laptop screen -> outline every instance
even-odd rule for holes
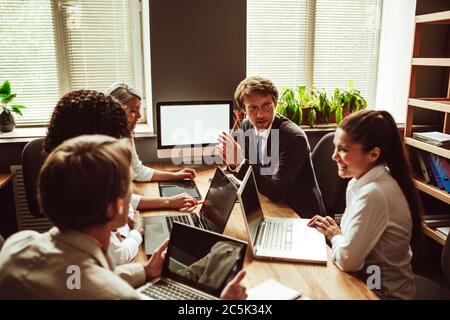
[[[209,189],[204,202],[200,211],[201,220],[207,230],[210,230],[219,233],[223,233],[232,210],[235,204],[237,195],[237,190],[219,167],[217,167]]]
[[[221,292],[226,285],[242,268],[245,257],[247,245],[245,242],[187,225],[178,223],[174,223],[166,256],[164,263],[162,275],[166,277],[215,296],[219,297]]]
[[[255,243],[257,234],[258,227],[260,223],[263,218],[263,213],[260,202],[254,175],[252,167],[250,166],[242,183],[240,188],[240,196],[241,204],[245,213],[249,229],[250,236],[252,243]]]

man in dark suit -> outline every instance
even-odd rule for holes
[[[242,179],[251,164],[253,168],[259,191],[273,201],[277,202],[283,201],[287,204],[303,218],[309,218],[317,214],[326,215],[320,190],[317,183],[310,155],[310,147],[305,133],[299,126],[283,116],[277,115],[275,111],[278,99],[278,91],[270,80],[260,77],[251,77],[242,81],[236,89],[235,98],[238,106],[247,116],[233,135],[237,138],[237,143],[228,133],[222,133],[219,137],[218,153],[229,166],[237,178]]]

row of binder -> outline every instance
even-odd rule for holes
[[[414,151],[417,159],[418,166],[417,171],[420,171],[420,176],[425,182],[433,185],[449,193],[450,193],[450,164],[449,160],[443,157],[439,156],[435,154],[429,153],[422,150],[415,149]]]

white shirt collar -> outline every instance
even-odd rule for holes
[[[270,134],[271,128],[273,124],[273,122],[272,122],[268,129],[263,129],[259,130],[255,127],[254,126],[255,134],[256,135],[258,135],[259,134],[263,139],[267,140]]]
[[[350,184],[350,188],[353,190],[358,189],[369,183],[374,181],[380,176],[384,174],[389,174],[388,170],[387,169],[384,164],[379,164],[371,169],[358,179],[353,178]]]

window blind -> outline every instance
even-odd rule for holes
[[[314,62],[313,81],[315,86],[325,89],[331,95],[336,87],[348,89],[349,79],[353,80],[356,89],[360,90],[362,95],[367,101],[369,107],[373,107],[375,98],[378,46],[380,1],[376,0],[316,0],[316,7],[314,54]]]
[[[65,45],[63,54],[68,73],[68,82],[71,90],[87,88],[105,92],[114,81],[124,81],[135,85],[134,63],[133,56],[134,50],[141,50],[133,47],[131,15],[131,6],[128,0],[111,0],[107,1],[99,0],[64,0],[59,2],[59,9],[62,16],[63,32]]]
[[[369,106],[373,106],[375,93],[379,27],[379,17],[381,9],[381,0],[247,0],[247,75],[261,75],[272,79],[277,86],[308,85],[326,89],[329,94],[333,93],[334,88],[348,88],[349,80],[353,80],[355,86],[367,100]]]
[[[311,62],[312,46],[313,17],[309,0],[247,0],[247,76],[256,75],[268,77],[278,86],[288,86],[308,83],[312,66]]]
[[[139,2],[134,0],[12,0],[1,0],[0,5],[0,58],[4,63],[0,63],[0,81],[10,80],[14,92],[18,94],[15,103],[25,105],[29,108],[23,110],[24,117],[15,117],[18,125],[46,125],[59,98],[70,90],[85,89],[93,89],[104,93],[114,81],[122,81],[130,83],[144,94],[142,75],[143,66],[139,8]]]
[[[55,24],[52,12],[52,5],[50,0],[19,1],[15,0],[1,0],[0,5],[0,62],[0,82],[7,80],[11,82],[13,93],[18,94],[12,103],[26,105],[28,109],[23,109],[24,117],[16,116],[15,118],[18,125],[33,125],[47,122],[59,96],[57,58],[54,32]]]

